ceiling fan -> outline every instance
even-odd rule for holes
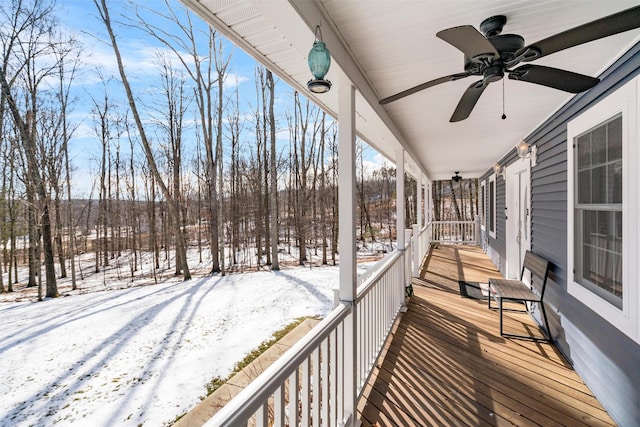
[[[598,83],[600,79],[564,70],[540,65],[526,64],[513,68],[522,62],[529,62],[565,49],[620,33],[640,27],[640,6],[631,8],[562,32],[526,46],[522,36],[515,34],[501,34],[507,20],[506,16],[498,15],[484,20],[480,25],[480,31],[469,25],[454,27],[439,32],[435,35],[460,50],[464,55],[464,72],[446,76],[427,82],[380,100],[380,104],[386,104],[439,84],[472,76],[482,76],[481,80],[476,81],[469,86],[462,96],[449,122],[457,122],[465,119],[469,116],[483,92],[490,83],[501,80],[506,72],[510,79],[542,85],[572,93],[587,91]]]

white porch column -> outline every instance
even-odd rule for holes
[[[339,138],[338,143],[338,162],[339,184],[338,196],[339,212],[339,231],[338,246],[340,258],[339,271],[339,282],[340,286],[339,295],[342,303],[352,303],[352,314],[345,319],[344,340],[344,360],[343,407],[345,416],[351,418],[338,421],[348,426],[358,425],[356,419],[357,414],[356,371],[357,352],[356,343],[357,338],[356,309],[355,303],[357,283],[356,264],[356,184],[355,172],[356,168],[355,143],[355,89],[352,84],[339,86],[339,100],[338,123]]]
[[[399,148],[396,152],[396,196],[397,216],[396,220],[397,234],[397,249],[404,251],[406,243],[404,230],[405,230],[405,183],[404,177],[405,173],[404,154],[404,150]]]
[[[420,261],[426,249],[423,244],[423,239],[421,233],[423,226],[423,213],[426,209],[426,202],[423,208],[423,174],[420,170],[417,177],[417,211],[416,215],[417,219],[417,224],[414,230],[418,230],[414,234],[416,243],[414,257],[414,276],[419,276]]]
[[[425,225],[429,224],[430,214],[432,204],[431,201],[430,181],[428,179],[425,184],[424,191],[425,208],[424,213],[424,220]]]
[[[423,206],[423,175],[421,170],[416,178],[417,182],[417,215],[416,213],[417,220],[418,230],[422,230],[423,218],[423,213],[425,209]]]
[[[405,173],[404,152],[403,148],[396,151],[396,204],[397,208],[396,213],[396,229],[397,249],[403,253],[402,262],[402,266],[399,270],[398,284],[401,288],[400,290],[403,300],[401,311],[406,311],[406,307],[404,303],[405,284],[409,278],[405,277],[408,274],[406,266],[406,253],[405,249],[406,245],[405,227],[405,190],[404,177]]]
[[[414,244],[412,252],[413,260],[413,270],[412,272],[413,276],[418,277],[419,273],[420,264],[423,248],[421,244],[422,238],[421,240],[420,234],[421,228],[420,224],[415,224],[412,226],[413,230],[414,240]]]

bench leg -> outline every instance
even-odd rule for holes
[[[499,310],[499,319],[500,335],[503,336],[503,299],[499,297],[498,296]]]
[[[544,324],[546,330],[542,331],[544,338],[532,336],[515,334],[511,333],[505,333],[503,330],[503,298],[498,297],[499,308],[500,318],[499,320],[500,324],[500,334],[502,337],[517,338],[526,339],[534,341],[541,341],[552,342],[547,318],[545,309],[543,303],[540,301],[532,301],[540,303]],[[527,313],[531,313],[528,308],[527,301],[524,301]]]
[[[545,334],[548,340],[551,341],[551,333],[548,322],[546,312],[543,301],[540,301],[539,304],[540,305],[546,330],[545,329]]]
[[[487,290],[488,294],[487,301],[488,299],[488,307],[491,311],[493,309],[492,304],[492,300],[495,296],[496,300],[498,297],[496,293],[494,292],[490,281],[489,281]]]

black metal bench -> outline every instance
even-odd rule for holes
[[[549,269],[549,261],[537,255],[530,251],[526,251],[522,270],[520,280],[500,279],[489,279],[489,289],[488,306],[492,310],[491,301],[494,297],[497,301],[499,306],[500,320],[500,335],[504,337],[510,337],[546,341],[551,341],[550,332],[544,305],[543,300]],[[527,302],[538,303],[541,309],[545,330],[544,332],[545,338],[507,333],[503,331],[503,301],[518,301],[524,303],[526,309],[524,311],[529,312],[529,307]],[[533,276],[537,276],[541,281],[541,286],[538,295],[522,281],[525,270],[529,270]],[[532,289],[535,281],[532,276]]]

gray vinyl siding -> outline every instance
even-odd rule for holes
[[[640,73],[640,44],[637,44],[600,76],[602,81],[591,90],[574,98],[526,138],[529,143],[538,147],[537,164],[531,171],[531,204],[532,250],[553,262],[545,297],[551,332],[556,343],[616,422],[623,426],[640,426],[640,346],[606,321],[588,307],[567,293],[567,122],[579,115],[588,107],[604,98]],[[504,210],[496,241],[490,240],[489,252],[495,251],[504,259]],[[498,196],[502,198],[497,205],[504,208],[504,181],[500,178]]]

